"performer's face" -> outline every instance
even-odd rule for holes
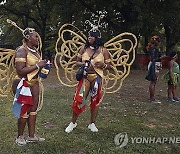
[[[88,36],[88,40],[90,44],[90,45],[94,44],[95,40],[95,37],[90,35]]]
[[[29,42],[30,41],[31,42],[33,46],[37,46],[39,42],[39,38],[38,37],[37,32],[34,31],[30,36]]]
[[[157,46],[161,43],[160,38],[152,38],[152,43]]]

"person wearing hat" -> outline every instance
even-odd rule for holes
[[[13,112],[16,116],[18,119],[18,133],[17,137],[15,141],[17,144],[21,146],[26,145],[27,142],[43,141],[45,140],[44,138],[40,138],[35,136],[35,129],[36,121],[37,109],[39,101],[40,86],[39,85],[38,74],[41,69],[46,65],[46,60],[41,60],[39,53],[36,49],[39,43],[38,33],[32,28],[26,28],[26,29],[22,31],[24,39],[23,40],[23,45],[19,47],[16,49],[15,58],[15,64],[17,75],[13,82],[13,91],[15,95],[14,103],[13,108]],[[28,127],[28,132],[29,134],[27,138],[24,137],[24,130],[27,123]],[[19,115],[18,111],[18,106],[19,102],[23,102],[24,103],[22,107]],[[24,105],[25,107],[25,103],[31,107],[22,109]]]
[[[161,42],[160,38],[158,38],[160,37],[156,35],[152,37],[150,42],[146,48],[149,53],[150,59],[150,61],[148,65],[148,76],[147,74],[146,79],[150,81],[149,89],[150,95],[150,101],[156,103],[160,103],[162,102],[156,99],[155,98],[155,91],[156,83],[159,77],[159,71],[162,69],[161,60],[166,57],[162,56],[164,57],[161,57],[161,54],[157,47],[158,47],[158,46]]]
[[[180,83],[179,70],[179,66],[177,62],[176,62],[178,58],[178,56],[176,52],[175,51],[171,51],[169,56],[171,59],[169,63],[169,66],[168,71],[163,77],[163,79],[167,81],[168,87],[168,97],[167,101],[172,102],[180,102],[180,101],[177,96],[176,89],[177,89],[177,85]]]
[[[101,38],[101,34],[97,27],[94,27],[89,31],[86,43],[85,44],[79,51],[77,57],[76,63],[78,67],[85,65],[88,69],[86,70],[87,74],[84,78],[79,81],[74,97],[72,107],[73,113],[71,122],[65,130],[68,133],[72,131],[77,125],[76,121],[80,113],[81,113],[85,110],[85,106],[84,102],[90,92],[91,100],[90,106],[91,114],[91,118],[88,127],[92,132],[97,132],[98,130],[95,124],[95,121],[97,116],[99,103],[100,103],[101,95],[101,88],[103,77],[103,71],[106,69],[110,68],[110,57],[108,52],[106,48],[103,47],[103,43]],[[84,88],[84,95],[80,92],[82,92],[83,83],[85,85]],[[81,96],[83,95],[83,100]]]

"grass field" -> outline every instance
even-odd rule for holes
[[[144,79],[146,72],[143,70],[131,71],[130,75],[124,82],[120,91],[114,94],[106,95],[100,107],[99,114],[96,122],[99,132],[95,133],[90,132],[87,128],[90,116],[88,108],[79,118],[77,128],[69,134],[65,133],[64,131],[71,119],[71,106],[73,94],[75,89],[66,87],[60,84],[57,80],[54,70],[53,69],[45,83],[45,93],[43,109],[39,112],[37,120],[37,133],[38,135],[46,138],[46,141],[42,143],[30,143],[23,147],[19,147],[14,143],[17,133],[16,119],[11,112],[12,102],[6,101],[0,102],[0,154],[62,154],[94,154],[98,153],[111,154],[152,154],[178,154],[180,150],[180,103],[169,103],[166,101],[167,89],[167,85],[161,80],[157,85],[156,94],[158,99],[163,102],[160,104],[153,104],[148,101],[148,82]],[[131,138],[136,138],[148,138],[152,137],[159,138],[167,138],[174,137],[178,140],[174,144],[167,141],[164,143],[160,142],[156,143],[138,143],[141,141],[136,139],[137,143],[132,143]],[[122,148],[114,143],[114,137],[118,134],[126,131],[129,141],[126,146],[122,147]],[[180,88],[177,89],[180,98]],[[27,128],[25,131],[25,135],[27,135]],[[166,71],[164,70],[161,74],[162,74]]]

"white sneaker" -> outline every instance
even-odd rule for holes
[[[34,136],[35,137],[30,137],[28,136],[26,140],[27,143],[36,142],[41,142],[45,141],[45,138],[38,137]]]
[[[19,136],[18,139],[17,137],[15,141],[19,146],[23,146],[26,145],[26,142],[23,135]]]
[[[72,121],[67,128],[66,127],[65,132],[70,133],[77,125],[77,123],[74,124]]]
[[[98,130],[94,123],[90,123],[92,124],[89,124],[88,128],[93,132],[98,132]]]
[[[160,104],[161,104],[161,101],[156,99],[150,101],[153,103]]]

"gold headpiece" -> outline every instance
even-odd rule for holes
[[[92,28],[88,33],[90,35],[92,35],[98,38],[101,38],[101,33],[99,29],[98,29],[100,24],[100,20],[104,17],[104,15],[100,15],[99,17],[98,24],[97,25],[91,24],[93,23],[88,20],[85,21],[85,23],[90,25]]]
[[[7,19],[7,23],[10,23],[11,24],[20,30],[25,38],[28,39],[29,39],[30,36],[28,35],[31,34],[36,30],[33,28],[27,28],[24,30],[21,28],[14,22],[9,19]]]
[[[24,38],[29,39],[30,35],[28,34],[32,34],[35,30],[34,28],[27,28],[24,30],[21,28],[14,22],[9,19],[7,19],[7,23],[11,24],[17,28],[21,31],[24,37]],[[41,55],[42,58],[42,53],[41,49],[42,47],[42,43],[40,35],[36,32],[38,36],[39,41],[38,48],[36,48],[37,51],[38,49]]]

